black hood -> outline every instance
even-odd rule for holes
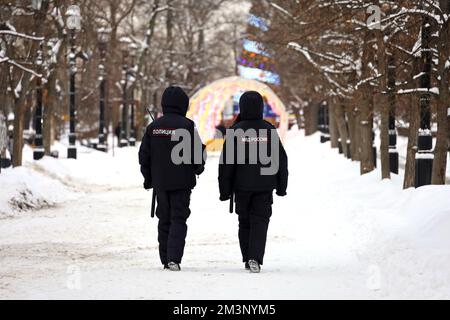
[[[164,91],[161,102],[162,108],[164,114],[169,113],[174,113],[179,114],[185,116],[187,112],[189,105],[189,98],[183,90],[179,87],[174,86],[170,86]]]
[[[254,91],[248,91],[243,94],[240,99],[239,105],[240,111],[240,116],[241,120],[258,120],[263,119],[263,115],[264,103],[262,96],[258,92]]]

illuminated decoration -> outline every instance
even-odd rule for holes
[[[281,82],[279,76],[275,71],[275,64],[270,53],[266,51],[263,45],[256,41],[249,39],[243,39],[243,48],[240,56],[237,61],[239,74],[242,77],[253,80],[257,80],[275,86],[279,86]],[[248,17],[248,23],[250,27],[255,27],[261,31],[264,32],[268,31],[269,27],[268,23],[262,18],[252,13],[250,13]]]
[[[269,27],[267,22],[263,19],[253,14],[249,14],[248,19],[248,24],[253,26],[263,31],[264,32],[268,31]]]
[[[253,68],[256,68],[273,72],[274,70],[274,64],[272,59],[268,57],[259,55],[255,54],[257,53],[250,52],[246,50],[242,50],[241,56],[239,57],[238,64],[242,66]]]
[[[246,39],[243,42],[243,46],[244,50],[261,55],[268,57],[270,57],[270,56],[262,47],[258,42]]]
[[[239,99],[237,93],[242,93],[246,91],[256,91],[260,93],[272,110],[279,118],[279,135],[283,140],[288,127],[288,120],[289,116],[283,103],[268,85],[256,80],[248,79],[241,77],[235,76],[218,80],[199,90],[190,100],[190,107],[188,113],[188,117],[192,119],[196,124],[199,133],[203,141],[206,143],[214,139],[216,128],[222,121],[222,115],[225,108],[230,99]]]
[[[280,79],[279,75],[269,71],[262,70],[258,68],[254,68],[242,66],[238,66],[239,72],[239,74],[243,77],[248,79],[261,81],[267,83],[275,85],[280,85]]]

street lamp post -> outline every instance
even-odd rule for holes
[[[35,148],[33,152],[33,160],[39,160],[43,158],[44,154],[43,142],[42,125],[43,106],[42,103],[43,99],[42,90],[42,79],[39,77],[37,77],[36,82],[36,99],[35,122],[35,133],[34,142]],[[37,65],[38,73],[42,74],[43,64],[43,46],[41,41],[39,47],[37,54],[36,65]],[[36,15],[39,14],[42,7],[42,0],[32,0],[32,7]]]
[[[377,168],[377,148],[375,141],[376,134],[375,132],[374,125],[374,121],[372,117],[371,121],[372,131],[372,152],[373,156],[374,168]]]
[[[75,42],[76,38],[76,32],[81,30],[81,21],[80,8],[75,5],[70,5],[66,13],[67,17],[67,27],[70,32],[70,52],[69,56],[70,74],[70,78],[69,99],[70,103],[69,107],[70,121],[70,130],[69,137],[68,158],[71,159],[77,159],[76,137],[76,133],[75,129],[76,125],[76,120],[75,87],[75,77],[77,72],[76,63],[76,46]]]
[[[122,110],[121,117],[122,119],[120,125],[120,136],[119,147],[124,147],[128,146],[128,133],[127,129],[128,121],[128,98],[127,94],[128,84],[128,62],[130,39],[125,37],[120,39],[122,54],[123,61],[122,66],[122,78],[121,82],[122,88]]]
[[[396,98],[395,94],[396,80],[396,71],[395,58],[391,53],[388,60],[388,88],[389,111],[389,151],[390,167],[390,171],[395,174],[398,174],[399,170],[399,154],[397,150],[397,135],[395,122],[396,106]]]
[[[320,104],[318,110],[318,130],[321,134],[320,135],[320,142],[323,143],[325,142],[323,138],[324,130],[323,131],[324,125],[324,117],[323,108],[323,104]]]
[[[130,46],[131,65],[131,69],[129,74],[131,79],[132,79],[130,95],[130,106],[131,110],[130,115],[130,132],[129,145],[131,146],[135,146],[136,142],[136,138],[135,117],[135,106],[134,87],[136,67],[135,63],[137,55],[137,45],[133,43]]]
[[[321,133],[320,138],[321,143],[324,143],[330,141],[329,120],[328,110],[328,106],[327,101],[323,101],[319,107],[319,128]]]
[[[42,87],[42,79],[39,77],[37,77],[36,84],[36,100],[35,123],[35,135],[34,140],[35,148],[33,152],[33,160],[39,160],[43,158],[44,154],[43,140],[42,127],[43,105],[42,104],[43,100]],[[36,64],[40,73],[42,72],[43,57],[42,42],[38,51]]]
[[[98,42],[100,54],[99,74],[100,80],[100,86],[99,109],[99,128],[98,139],[97,150],[105,152],[107,151],[105,140],[105,107],[106,85],[106,74],[105,69],[107,44],[110,38],[110,30],[104,28],[98,29]]]
[[[0,111],[0,171],[1,173],[3,158],[3,153],[4,151],[7,147],[7,132],[6,119],[4,115]]]
[[[420,100],[420,128],[418,134],[418,150],[416,155],[415,188],[431,184],[432,170],[434,155],[432,150],[433,144],[431,129],[430,95],[428,92],[421,95]],[[420,79],[421,88],[429,90],[431,85],[432,57],[432,50],[430,49],[431,27],[430,18],[424,16],[422,27],[422,58],[424,70]]]

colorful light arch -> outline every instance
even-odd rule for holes
[[[245,91],[256,91],[266,98],[268,103],[279,118],[279,133],[282,141],[288,128],[288,114],[284,105],[277,95],[273,91],[268,85],[256,80],[252,80],[237,76],[232,77],[224,78],[212,83],[199,90],[190,100],[190,107],[188,113],[188,117],[192,119],[196,124],[199,133],[203,141],[207,142],[214,139],[216,127],[219,125],[222,119],[222,113],[228,100],[237,93]]]

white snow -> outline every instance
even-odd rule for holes
[[[360,177],[358,164],[345,159],[326,144],[320,144],[318,135],[306,138],[296,131],[290,131],[286,145],[290,166],[290,180],[287,198],[275,198],[263,273],[256,275],[243,271],[237,237],[237,216],[228,213],[228,203],[218,202],[217,174],[218,154],[210,154],[205,172],[193,193],[186,250],[180,274],[162,271],[158,256],[156,233],[158,220],[150,220],[151,193],[143,190],[137,162],[137,148],[115,149],[115,157],[80,147],[78,160],[47,159],[37,162],[26,161],[26,168],[1,172],[0,181],[8,180],[8,176],[36,175],[35,169],[41,170],[45,175],[23,179],[38,184],[51,178],[62,181],[81,192],[77,198],[51,208],[23,213],[0,221],[0,298],[87,299],[111,298],[140,299],[295,299],[308,298],[331,299],[450,298],[450,186],[433,186],[402,191],[402,177],[394,175],[392,180],[380,181],[380,171]],[[60,184],[60,190],[40,185],[45,194],[57,195],[66,188]],[[400,138],[399,151],[403,155],[404,144]],[[61,144],[61,155],[65,154]]]
[[[397,94],[401,95],[402,94],[422,93],[431,93],[439,96],[440,92],[439,88],[435,87],[432,88],[428,89],[429,88],[424,88],[406,89],[401,89],[397,91]]]
[[[74,192],[67,188],[61,183],[52,179],[47,176],[28,168],[21,167],[16,169],[2,169],[0,176],[0,183],[1,187],[0,198],[0,220],[16,216],[27,210],[44,208],[58,204],[78,197]]]
[[[141,174],[136,164],[138,160],[137,150],[120,149],[116,147],[113,155],[111,149],[108,154],[77,145],[78,155],[78,160],[66,159],[67,151],[67,146],[59,143],[52,148],[57,151],[62,159],[58,159],[47,157],[37,162],[30,160],[26,164],[40,171],[47,172],[47,174],[73,187],[81,189],[96,187],[111,188],[124,188],[137,187],[141,185]]]

